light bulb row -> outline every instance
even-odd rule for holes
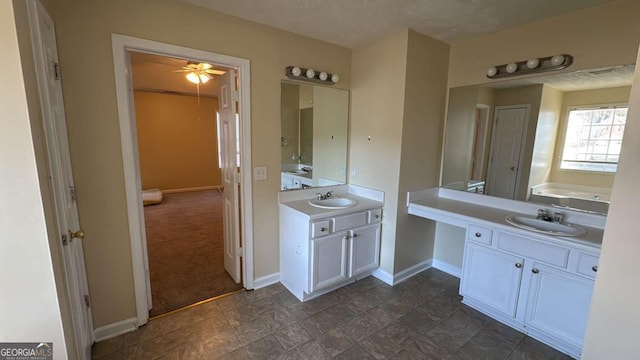
[[[532,58],[526,61],[514,62],[507,64],[491,67],[487,70],[486,75],[489,78],[498,78],[511,76],[528,74],[536,72],[540,72],[558,70],[565,68],[572,64],[573,58],[571,55],[557,55],[543,58]]]
[[[202,72],[197,72],[199,73],[193,72],[189,72],[186,76],[187,79],[191,82],[195,84],[203,83],[201,84],[203,84],[207,82],[212,78],[209,74]]]
[[[292,79],[322,83],[327,84],[332,84],[337,83],[340,79],[338,74],[330,74],[324,71],[318,72],[313,69],[308,69],[296,66],[289,66],[285,68],[285,75]]]

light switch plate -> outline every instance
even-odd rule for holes
[[[267,180],[267,168],[263,166],[259,167],[254,167],[253,170],[253,176],[254,180],[259,181]]]

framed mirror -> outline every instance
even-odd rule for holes
[[[347,140],[348,132],[349,91],[340,89],[283,81],[281,85],[281,190],[287,190],[337,185],[346,183]]]
[[[441,186],[456,189],[523,201],[528,201],[606,214],[624,128],[631,84],[635,68],[634,63],[602,69],[582,71],[454,88],[450,88],[443,154]]]

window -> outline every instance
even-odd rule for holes
[[[569,114],[562,159],[560,168],[565,169],[604,172],[616,172],[622,143],[628,108],[627,106],[613,106],[598,108],[582,108],[569,110]]]
[[[240,126],[239,115],[237,112],[235,117],[236,135],[236,157],[237,155],[236,163],[239,168],[240,164]],[[216,114],[217,136],[218,163],[220,169],[222,163],[221,150],[221,130],[220,117],[218,111]]]

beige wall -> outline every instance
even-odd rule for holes
[[[560,170],[560,162],[562,158],[564,139],[568,118],[568,112],[570,107],[629,103],[630,86],[621,87],[579,91],[565,92],[561,112],[559,134],[556,144],[554,162],[551,168],[550,181],[554,182],[593,186],[597,186],[611,188],[613,185],[615,174],[601,173],[591,173],[582,171]]]
[[[450,265],[461,270],[462,269],[466,231],[467,229],[439,222],[436,225],[436,238],[434,246],[434,259],[446,264]]]
[[[514,61],[525,60],[534,57],[543,57],[561,53],[574,55],[574,64],[564,71],[597,68],[614,65],[634,63],[640,37],[640,23],[637,19],[640,9],[640,3],[636,0],[618,0],[553,18],[486,35],[482,35],[452,44],[449,73],[449,86],[453,87],[490,82],[486,77],[486,71],[489,67]]]
[[[449,94],[448,111],[447,115],[445,137],[445,150],[443,155],[442,174],[442,184],[444,185],[459,181],[463,181],[471,179],[471,169],[475,131],[475,121],[479,87],[475,85],[463,87],[451,88]]]
[[[394,261],[399,179],[401,145],[402,139],[402,126],[406,72],[408,31],[404,30],[390,35],[368,46],[353,50],[352,58],[351,111],[350,134],[350,167],[356,171],[356,177],[350,176],[348,182],[354,184],[385,191],[385,201],[382,228],[380,268],[393,275]]]
[[[33,133],[42,136],[39,127],[31,128],[40,122],[33,75],[24,79],[22,66],[28,67],[24,71],[33,71],[33,61],[21,62],[19,43],[23,47],[30,45],[24,4],[4,0],[0,5],[0,78],[2,82],[0,89],[0,166],[3,174],[0,178],[0,228],[4,237],[0,244],[0,280],[2,291],[0,298],[0,338],[1,342],[50,341],[54,343],[54,359],[65,359],[76,355],[74,350],[68,352],[63,325],[63,318],[68,316],[68,307],[64,302],[65,296],[57,293],[66,289],[58,284],[61,270],[57,250],[50,247],[48,229],[43,200],[45,186],[39,183],[47,178],[37,172],[42,169],[35,158],[42,155],[42,143],[36,145]],[[22,49],[23,54],[30,54],[30,49]],[[36,103],[31,102],[35,94]],[[64,316],[61,307],[67,312]]]
[[[554,157],[554,152],[558,131],[562,106],[563,94],[562,92],[544,84],[542,91],[538,120],[536,125],[531,164],[531,169],[528,181],[527,192],[527,199],[529,198],[531,186],[548,182]]]
[[[408,41],[404,106],[402,129],[402,138],[397,209],[396,242],[394,274],[433,257],[435,223],[408,214],[407,201],[407,192],[438,186],[442,143],[443,119],[445,111],[447,88],[447,77],[449,45],[409,30]]]
[[[127,214],[126,209],[111,43],[111,34],[116,33],[249,59],[251,63],[252,162],[254,166],[267,166],[269,180],[245,184],[253,187],[254,263],[254,277],[259,278],[279,271],[278,248],[277,196],[280,186],[279,170],[280,166],[280,86],[285,65],[296,65],[326,70],[341,75],[337,88],[350,88],[351,50],[171,0],[124,0],[102,1],[56,0],[53,4],[63,78],[63,84],[71,150],[79,202],[80,219],[89,239],[85,253],[96,328],[135,316],[135,308]]]
[[[210,98],[167,94],[135,91],[134,95],[141,177],[143,189],[158,188],[162,190],[183,189],[222,185],[217,153],[217,139],[216,116],[218,105],[218,98]]]
[[[637,226],[630,226],[638,223],[638,205],[640,201],[640,192],[637,188],[640,181],[640,106],[640,72],[636,71],[630,102],[631,110],[625,131],[621,157],[613,188],[611,205],[604,234],[603,243],[585,341],[582,359],[587,360],[614,359],[637,359],[640,352],[640,307],[640,288],[637,284],[640,273],[638,265],[638,256],[640,249]]]
[[[282,83],[281,88],[281,137],[286,138],[287,146],[281,146],[281,164],[297,164],[299,161],[294,158],[294,153],[298,156],[299,140],[299,119],[300,113],[299,109],[300,101],[300,86],[296,84]]]
[[[313,86],[313,177],[314,185],[318,185],[319,179],[332,180],[343,184],[346,179],[346,170],[349,105],[349,92],[322,86]]]

